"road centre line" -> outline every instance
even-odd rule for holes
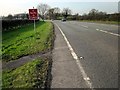
[[[83,68],[81,63],[77,55],[73,49],[65,35],[60,27],[55,23],[55,24],[58,28],[63,36],[66,42],[68,47],[69,47],[69,51],[70,50],[72,55],[76,62],[76,64],[77,64],[79,69],[82,74],[83,78],[85,81],[87,86],[92,90],[94,90],[94,86],[93,88],[92,83],[90,79],[87,74],[86,74],[84,69]]]
[[[119,34],[114,33],[103,30],[95,29],[98,31],[99,31],[109,34],[117,36],[120,36]]]
[[[80,26],[87,28],[88,28],[88,26],[82,25]]]

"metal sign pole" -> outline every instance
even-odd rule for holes
[[[34,20],[34,32],[35,30],[35,18]]]

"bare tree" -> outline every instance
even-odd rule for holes
[[[95,20],[98,14],[98,10],[94,9],[93,8],[90,12],[89,10],[89,15],[88,13],[89,16],[90,21],[91,20]]]
[[[49,14],[49,19],[54,19],[54,10],[56,9],[52,8],[51,9],[50,8],[48,12]]]
[[[45,4],[39,4],[37,7],[40,17],[44,20],[45,16],[45,15],[48,11],[50,7],[49,5]]]
[[[48,14],[50,19],[57,19],[57,18],[60,14],[60,9],[57,7],[53,8],[52,8],[48,10]]]
[[[57,17],[61,16],[60,15],[60,8],[56,7],[54,9],[54,18],[57,19]]]
[[[11,15],[10,13],[7,17],[7,19],[11,20],[12,19],[13,19],[12,13]]]
[[[69,8],[64,8],[62,14],[64,17],[65,18],[66,18],[70,15],[71,15],[72,12],[71,11]]]
[[[58,14],[59,12],[60,14],[60,8],[56,7],[54,9],[54,13]]]

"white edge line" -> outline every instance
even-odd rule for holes
[[[68,46],[70,51],[71,51],[71,53],[77,64],[80,71],[81,71],[83,78],[85,81],[88,87],[92,89],[93,90],[95,89],[93,89],[94,87],[92,85],[92,83],[90,79],[85,72],[85,71],[82,66],[82,64],[81,64],[79,59],[77,55],[74,51],[68,40],[63,32],[59,26],[55,23],[58,28],[63,36]]]

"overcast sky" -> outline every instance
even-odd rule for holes
[[[6,15],[11,14],[13,15],[19,13],[26,13],[24,12],[28,13],[28,9],[32,8],[34,7],[32,6],[37,7],[38,4],[41,3],[45,3],[49,5],[51,7],[59,7],[61,9],[68,7],[69,8],[72,10],[73,14],[75,13],[79,13],[81,15],[85,13],[88,13],[91,9],[95,8],[94,9],[100,10],[98,11],[103,11],[109,13],[113,13],[118,12],[118,1],[120,0],[1,0],[0,3],[0,16],[8,16]]]

